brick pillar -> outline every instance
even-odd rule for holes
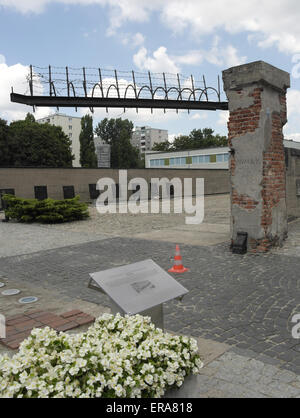
[[[229,146],[231,150],[230,166],[231,188],[231,224],[232,244],[236,241],[238,232],[248,232],[248,250],[252,252],[264,252],[269,250],[272,246],[281,245],[287,235],[286,185],[285,160],[282,128],[287,123],[286,108],[286,91],[290,84],[290,78],[289,74],[262,61],[252,63],[231,68],[223,72],[224,87],[229,103],[230,118],[228,123],[229,137]]]

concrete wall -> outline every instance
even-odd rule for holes
[[[286,92],[291,83],[289,74],[262,61],[258,61],[229,69],[223,72],[224,87],[229,103],[228,139],[231,150],[230,166],[231,182],[231,229],[233,246],[237,243],[239,233],[248,233],[248,250],[254,252],[266,252],[273,246],[281,245],[287,235],[286,178],[284,146],[283,145],[283,126],[287,123],[286,100]]]
[[[287,190],[286,194],[287,198],[287,208],[289,217],[300,217],[300,150],[296,149],[289,149],[285,148],[286,166],[286,182]]]
[[[82,200],[86,201],[90,201],[89,184],[96,184],[100,178],[108,177],[114,179],[117,185],[119,182],[119,170],[107,169],[90,169],[80,168],[76,169],[48,168],[0,168],[0,189],[15,189],[15,196],[26,198],[34,198],[34,186],[47,186],[48,197],[56,199],[63,199],[63,186],[74,186],[75,194],[79,194]],[[171,179],[176,177],[181,179],[188,178],[204,178],[206,195],[229,193],[229,174],[228,170],[180,170],[172,169],[168,170],[162,169],[138,169],[136,170],[128,170],[128,181],[136,177],[144,178],[150,184],[151,178],[166,178]],[[195,181],[193,181],[193,189],[195,186]]]

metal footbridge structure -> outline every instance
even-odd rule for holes
[[[159,73],[143,73],[131,71],[104,70],[99,68],[46,67],[41,67],[30,65],[26,83],[27,87],[25,94],[15,93],[12,87],[11,101],[35,107],[74,107],[75,109],[83,107],[88,108],[93,112],[95,108],[122,108],[135,108],[138,113],[138,108],[158,109],[189,110],[228,110],[228,102],[221,100],[220,78],[218,77],[215,87],[207,86],[204,75],[198,82],[193,76],[183,76],[179,74]]]

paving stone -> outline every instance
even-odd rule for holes
[[[82,314],[82,311],[78,310],[74,310],[64,313],[60,314],[61,317],[66,318]]]
[[[54,328],[58,331],[63,332],[73,329],[78,328],[79,324],[74,321],[70,321],[62,325],[60,325]]]

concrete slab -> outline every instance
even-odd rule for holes
[[[230,347],[228,344],[222,343],[199,337],[197,340],[199,349],[199,352],[205,367],[207,365],[222,355],[230,349]]]
[[[132,238],[161,241],[166,242],[170,242],[180,244],[192,245],[197,246],[212,246],[229,241],[229,234],[220,233],[204,232],[198,232],[194,230],[186,231],[185,229],[177,228],[171,228],[167,229],[138,234],[132,236]]]
[[[203,224],[195,225],[179,225],[171,229],[181,230],[183,231],[202,232],[207,232],[217,234],[228,234],[228,237],[230,237],[230,226],[229,224],[209,223],[201,223]]]

